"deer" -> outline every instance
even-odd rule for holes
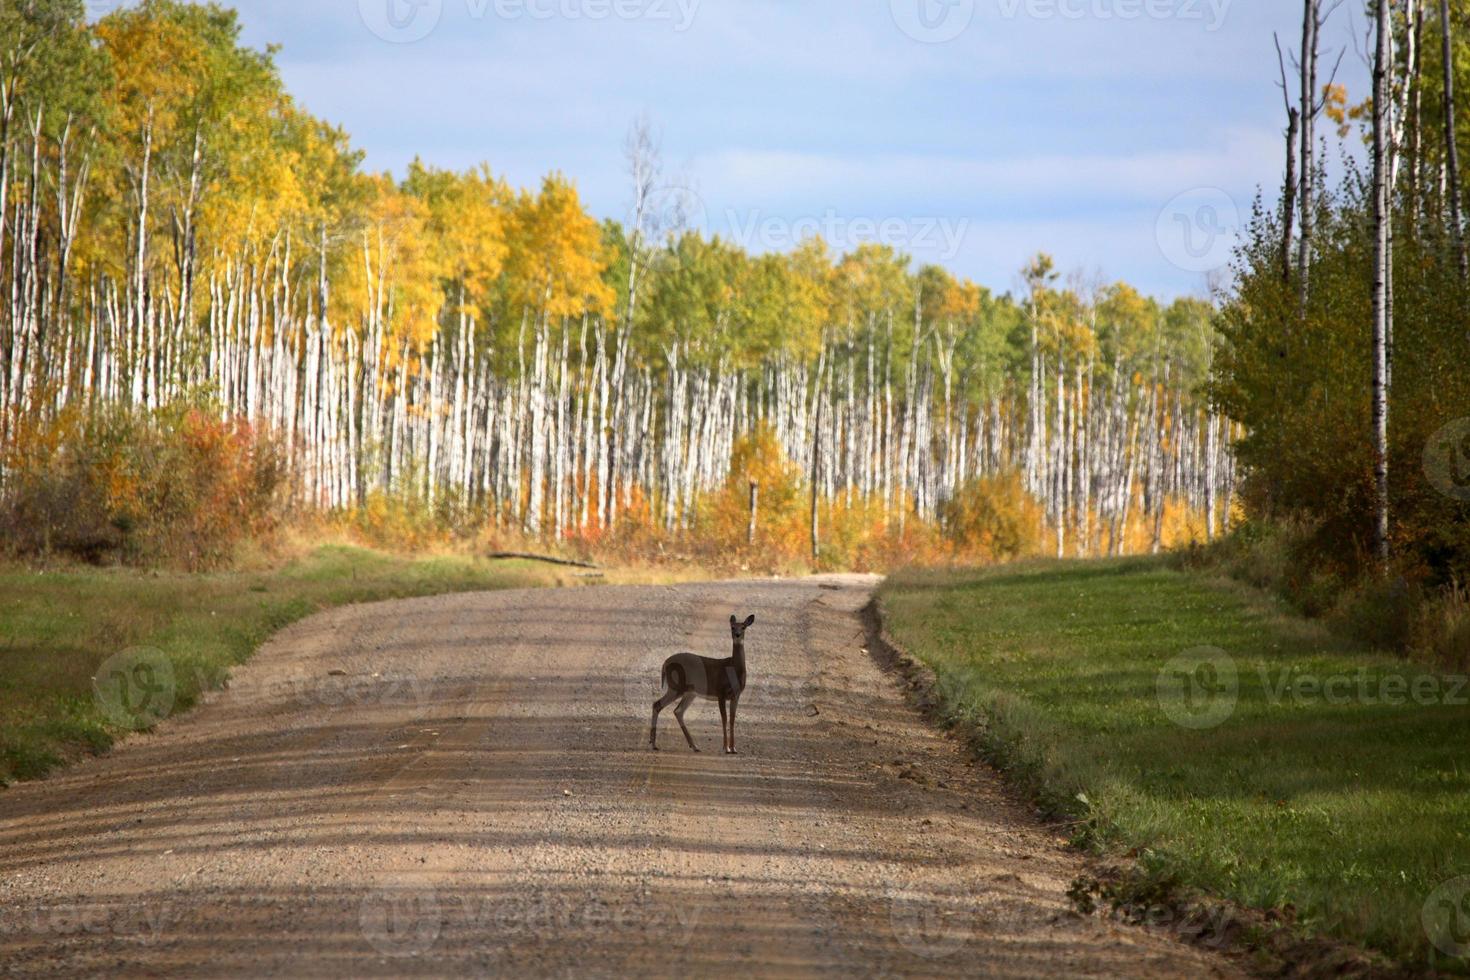
[[[730,621],[733,651],[730,659],[720,659],[701,657],[691,653],[680,653],[666,660],[661,670],[662,696],[654,702],[649,742],[652,750],[657,752],[657,721],[662,710],[677,701],[674,714],[691,749],[696,753],[701,751],[694,741],[684,721],[684,713],[696,698],[719,701],[725,754],[738,755],[735,745],[735,722],[738,703],[746,684],[747,676],[744,652],[744,634],[755,621],[753,614],[742,622],[732,615]]]

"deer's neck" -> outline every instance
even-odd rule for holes
[[[732,658],[736,667],[739,671],[743,672],[745,668],[745,654],[743,640],[733,640],[733,647]]]

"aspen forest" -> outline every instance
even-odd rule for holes
[[[593,218],[569,177],[552,172],[535,188],[511,187],[487,164],[461,174],[418,162],[402,178],[366,172],[348,134],[312,116],[284,90],[270,54],[241,47],[234,13],[220,6],[151,0],[87,23],[80,0],[28,0],[0,10],[0,447],[0,492],[22,502],[9,521],[28,546],[107,550],[129,483],[104,446],[165,426],[244,442],[256,481],[267,468],[291,511],[344,514],[412,510],[444,527],[588,546],[617,538],[729,553],[763,544],[822,563],[876,565],[920,547],[939,553],[1097,555],[1156,550],[1182,540],[1211,538],[1228,524],[1236,477],[1230,447],[1237,429],[1201,393],[1212,360],[1212,307],[1202,299],[1155,303],[1124,284],[1063,274],[1041,253],[1001,296],[878,244],[837,253],[815,238],[784,254],[754,254],[680,220],[682,188],[666,179],[649,125],[635,122],[624,151],[630,207],[624,221]],[[107,474],[84,509],[72,483],[87,452]],[[66,529],[80,509],[98,510],[98,526]]]

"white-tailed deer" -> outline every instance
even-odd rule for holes
[[[725,750],[726,754],[737,754],[735,746],[735,722],[738,703],[746,684],[746,668],[743,638],[746,631],[756,620],[752,615],[742,622],[732,615],[730,621],[733,644],[732,658],[726,659],[705,658],[689,653],[682,653],[669,658],[663,665],[661,675],[663,694],[653,705],[650,746],[656,752],[657,722],[662,709],[678,701],[674,714],[691,748],[696,752],[700,751],[684,722],[684,713],[696,698],[719,701]]]

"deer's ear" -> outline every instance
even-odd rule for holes
[[[749,628],[755,621],[756,618],[753,614],[746,619],[744,626],[745,628]]]
[[[730,619],[730,623],[732,627],[736,625],[738,621],[736,615],[731,615]]]

